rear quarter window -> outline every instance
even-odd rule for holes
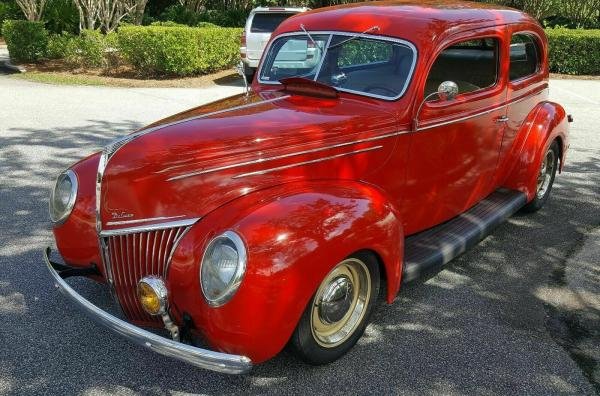
[[[271,33],[286,19],[293,15],[293,13],[256,13],[253,18],[251,25],[250,32],[255,33]]]
[[[541,52],[538,42],[533,35],[525,33],[517,33],[512,36],[510,47],[510,69],[509,74],[511,82],[517,80],[536,74],[540,70]]]

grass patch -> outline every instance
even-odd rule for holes
[[[73,85],[96,86],[103,86],[110,85],[102,78],[92,76],[68,74],[37,72],[28,72],[24,73],[16,74],[12,77],[33,82],[58,85]]]

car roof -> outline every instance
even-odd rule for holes
[[[479,3],[467,1],[453,0],[442,1],[438,0],[391,0],[348,4],[318,9],[296,15],[283,22],[276,31],[274,35],[287,32],[300,31],[300,23],[309,31],[328,31],[363,32],[377,25],[380,30],[374,34],[401,38],[411,41],[416,44],[420,42],[430,42],[446,34],[459,31],[491,26],[516,23],[529,23],[538,24],[535,20],[523,12],[510,8],[487,3]]]

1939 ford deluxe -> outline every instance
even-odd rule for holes
[[[228,373],[241,373],[279,353],[287,345],[308,363],[329,363],[347,352],[362,335],[379,295],[391,304],[402,285],[450,261],[490,233],[493,228],[518,210],[534,212],[546,203],[557,171],[564,165],[570,118],[560,105],[548,101],[548,50],[544,32],[535,20],[515,10],[485,4],[450,1],[393,1],[355,4],[312,11],[285,20],[272,36],[249,92],[186,111],[127,135],[61,173],[50,197],[50,212],[56,244],[65,264],[51,260],[49,248],[44,256],[57,287],[92,318],[142,346],[200,367]],[[126,321],[97,308],[63,281],[73,275],[87,276],[107,284],[123,311]],[[139,326],[166,328],[172,338],[162,337]],[[201,339],[207,350],[194,345]]]

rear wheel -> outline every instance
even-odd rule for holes
[[[363,333],[379,294],[380,278],[378,262],[372,254],[366,253],[359,253],[340,262],[325,278],[321,283],[317,291],[306,308],[298,325],[291,339],[290,346],[297,355],[306,362],[316,365],[330,363],[343,355],[356,343]]]
[[[537,182],[537,187],[535,196],[533,200],[523,207],[523,212],[535,212],[542,208],[548,199],[552,188],[558,166],[559,152],[558,142],[554,141],[548,149],[544,156],[539,172]]]

